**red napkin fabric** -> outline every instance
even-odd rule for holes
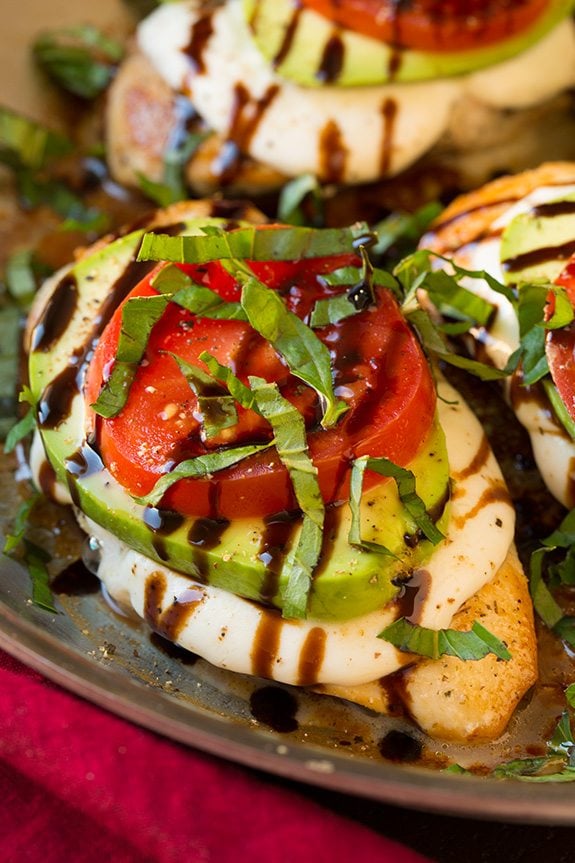
[[[422,856],[316,804],[297,792],[241,767],[185,747],[125,721],[64,690],[0,651],[0,851],[4,863],[69,863],[101,863],[104,859],[116,863],[235,863],[265,861],[269,863],[331,863],[338,860],[374,863],[425,863]]]

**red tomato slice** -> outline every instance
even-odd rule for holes
[[[443,52],[471,50],[502,41],[526,29],[536,21],[549,5],[549,0],[454,0],[414,0],[402,3],[397,0],[308,0],[302,0],[302,6],[312,9],[343,27],[397,46],[425,51]]]
[[[319,427],[320,412],[316,392],[291,375],[283,360],[246,322],[200,319],[172,303],[152,331],[143,362],[131,387],[127,404],[118,416],[108,419],[98,417],[96,425],[98,442],[103,461],[116,479],[134,495],[148,494],[160,475],[180,461],[224,445],[237,445],[268,440],[272,436],[268,424],[252,411],[238,408],[238,424],[213,440],[202,442],[196,398],[169,351],[200,367],[199,355],[207,349],[223,364],[229,365],[244,382],[251,373],[277,382],[283,395],[299,408],[306,421],[310,454],[318,470],[319,483],[325,502],[347,498],[351,459],[361,455],[385,456],[405,467],[427,437],[434,414],[436,389],[418,342],[405,322],[390,292],[380,289],[376,306],[341,322],[315,331],[331,351],[336,393],[351,406],[335,428],[324,430]],[[180,480],[165,495],[161,506],[187,515],[231,518],[268,515],[297,507],[288,473],[273,450],[252,457],[208,479]],[[322,284],[317,276],[358,260],[348,255],[310,261],[251,263],[255,275],[283,295],[289,308],[304,319],[318,298],[332,296],[335,290]],[[88,404],[94,403],[114,361],[121,320],[121,306],[103,333],[86,376],[85,394]],[[238,299],[241,290],[217,262],[200,267],[184,267],[196,281],[202,281],[227,299]],[[130,297],[154,294],[149,275],[131,292]]]
[[[556,330],[549,330],[546,337],[546,355],[552,379],[571,417],[575,420],[575,321],[567,326]],[[575,309],[575,256],[573,256],[555,283],[564,287],[573,306]],[[549,293],[547,317],[552,317],[554,303],[554,295]]]

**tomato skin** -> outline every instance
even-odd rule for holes
[[[301,0],[301,5],[315,11],[343,27],[399,47],[434,52],[443,52],[471,50],[502,41],[526,29],[536,21],[549,5],[549,0],[519,0],[515,3],[508,0],[446,0],[442,3],[435,0],[416,0],[403,4],[397,0],[345,0],[341,3],[334,0]]]
[[[239,444],[270,439],[271,433],[267,423],[253,412],[238,407],[238,422],[231,439],[200,442],[200,419],[194,411],[195,397],[169,351],[201,366],[198,354],[207,349],[222,363],[231,366],[243,381],[253,373],[277,382],[284,396],[294,403],[306,419],[310,454],[317,467],[320,487],[325,502],[348,498],[351,458],[366,454],[385,456],[405,466],[417,452],[428,433],[435,411],[435,387],[419,345],[390,294],[381,288],[377,306],[319,332],[333,356],[335,390],[351,407],[336,426],[328,430],[318,429],[319,414],[316,393],[293,377],[271,347],[244,322],[198,319],[171,303],[160,322],[154,327],[146,350],[146,361],[138,370],[125,408],[114,419],[97,418],[97,440],[104,461],[113,476],[135,496],[148,493],[159,477],[175,463],[225,443]],[[296,507],[291,481],[275,450],[266,451],[207,480],[180,480],[166,492],[161,506],[194,517],[226,517],[263,516]],[[290,308],[305,319],[317,297],[333,291],[320,284],[315,275],[357,261],[354,255],[313,261],[252,264],[253,271],[271,287],[283,292]],[[121,321],[121,306],[101,337],[87,375],[85,394],[88,405],[95,401],[115,355]],[[203,279],[228,300],[238,299],[240,290],[218,264],[200,268],[181,266],[196,280]],[[150,282],[157,270],[135,288],[130,297],[155,294]]]
[[[575,321],[565,327],[554,330],[548,330],[546,338],[546,355],[552,379],[570,416],[575,420]],[[575,256],[573,256],[557,279],[555,283],[565,288],[572,305],[575,309]],[[548,300],[548,318],[553,313],[554,295],[550,292]]]

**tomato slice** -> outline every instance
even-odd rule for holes
[[[336,392],[350,407],[335,427],[324,431],[319,425],[321,414],[316,393],[292,375],[282,359],[246,322],[200,318],[172,303],[152,331],[144,359],[133,382],[125,408],[114,418],[96,420],[97,439],[103,461],[115,478],[134,495],[148,494],[160,475],[177,463],[221,445],[238,445],[268,440],[272,434],[266,422],[252,411],[238,407],[238,424],[210,441],[202,441],[196,398],[170,353],[203,367],[198,355],[207,350],[245,381],[253,373],[277,383],[283,395],[299,408],[306,421],[310,454],[317,468],[320,487],[326,503],[347,498],[352,458],[365,454],[387,457],[405,467],[426,439],[435,413],[435,387],[419,343],[404,320],[394,298],[387,290],[378,289],[378,305],[340,322],[315,331],[331,352]],[[266,515],[296,508],[291,481],[277,454],[272,450],[252,457],[208,479],[181,479],[166,492],[161,506],[190,516],[231,518]],[[317,276],[358,260],[353,254],[300,262],[251,262],[252,271],[271,288],[280,292],[291,310],[305,320],[317,299],[328,297],[342,290],[326,286]],[[95,401],[113,363],[121,324],[121,306],[103,333],[87,373],[85,395],[88,405]],[[240,298],[240,288],[218,262],[202,266],[181,267],[230,301]],[[129,297],[155,294],[151,274],[133,290]]]
[[[549,330],[546,337],[546,355],[552,379],[571,417],[575,421],[575,321],[567,326],[554,330]],[[573,306],[575,309],[575,256],[573,256],[557,279],[555,283],[564,287]],[[549,293],[547,316],[550,317],[553,311],[554,295]]]
[[[531,26],[549,6],[549,0],[446,0],[442,3],[435,0],[412,0],[406,3],[395,0],[345,0],[341,3],[334,0],[302,0],[301,5],[315,11],[346,28],[397,46],[425,51],[443,52],[471,50],[506,40]]]

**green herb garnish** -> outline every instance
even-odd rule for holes
[[[273,441],[265,444],[239,447],[198,456],[181,462],[171,471],[161,477],[147,495],[134,498],[139,504],[150,506],[154,506],[158,504],[167,490],[176,482],[182,479],[204,478],[230,467],[251,456],[264,451],[273,445]]]
[[[398,650],[438,660],[443,655],[453,656],[463,660],[478,660],[492,653],[498,658],[506,661],[511,659],[511,655],[503,642],[485,629],[479,622],[475,621],[470,631],[461,631],[450,629],[433,630],[414,624],[404,618],[400,618],[380,632],[379,637],[395,646]]]
[[[123,55],[123,47],[119,42],[106,36],[91,24],[55,30],[41,34],[34,43],[33,48],[34,57],[47,74],[65,90],[83,98],[92,99],[104,91],[114,76],[116,67]]]
[[[144,355],[152,328],[162,316],[168,303],[168,297],[163,295],[145,297],[135,297],[127,300],[122,309],[121,329],[114,366],[95,403],[90,405],[96,413],[107,418],[117,416],[126,404],[130,388],[140,363]]]
[[[280,394],[277,385],[251,376],[250,384],[254,394],[258,411],[271,425],[274,435],[276,449],[280,459],[288,471],[292,482],[296,499],[303,514],[302,526],[297,542],[290,550],[282,571],[287,580],[283,593],[283,616],[290,618],[305,618],[314,569],[317,564],[321,550],[325,509],[317,477],[317,469],[309,457],[304,420],[298,410]]]

